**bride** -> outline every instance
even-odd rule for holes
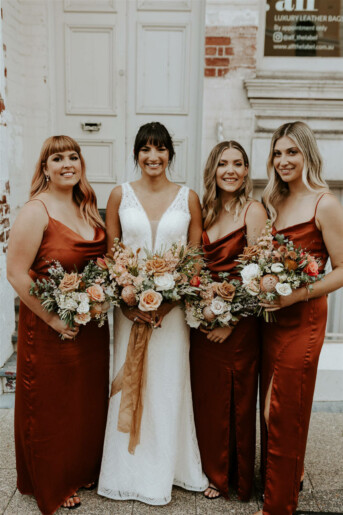
[[[180,307],[174,304],[164,303],[157,311],[157,316],[153,322],[149,313],[144,313],[136,308],[116,308],[114,318],[114,378],[124,364],[131,328],[133,322],[154,323],[155,327],[148,346],[147,380],[141,426],[140,442],[132,455],[128,451],[129,435],[117,430],[121,393],[114,395],[110,400],[102,464],[99,482],[98,494],[114,499],[134,499],[153,505],[164,505],[171,501],[172,484],[194,491],[203,491],[209,484],[202,471],[199,450],[195,432],[191,394],[189,364],[189,331]],[[108,202],[106,220],[109,251],[116,236],[133,249],[151,249],[158,251],[178,241],[198,246],[200,242],[202,229],[201,210],[198,196],[185,186],[180,187],[166,178],[166,170],[175,155],[172,140],[166,128],[157,121],[143,125],[138,131],[134,146],[134,157],[142,172],[141,178],[135,182],[123,184],[113,189]]]

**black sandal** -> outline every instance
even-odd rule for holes
[[[83,489],[89,491],[94,490],[97,486],[97,481],[92,481],[94,482],[89,483],[89,486],[87,485],[81,487],[80,489]]]
[[[66,509],[67,509],[71,510],[76,509],[80,506],[81,506],[81,502],[78,502],[71,506],[65,506],[61,505],[61,508]],[[70,498],[71,499],[78,497],[78,496],[76,493],[72,495],[65,501],[63,502],[67,502]]]
[[[203,494],[206,499],[213,500],[217,499],[222,496],[221,495],[220,490],[215,487],[216,486],[211,486],[209,485]],[[206,490],[208,490],[209,489],[218,492],[219,494],[214,497],[210,497],[210,496],[205,494]]]

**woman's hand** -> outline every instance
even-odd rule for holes
[[[276,311],[302,301],[307,300],[308,296],[308,293],[305,287],[300,287],[299,289],[293,290],[291,294],[286,296],[280,296],[272,302],[270,302],[263,300],[260,304],[261,307],[265,308],[265,311],[270,312]]]
[[[62,336],[62,339],[75,339],[79,331],[79,327],[75,326],[77,327],[72,328],[67,324],[63,321],[61,320],[57,314],[54,314],[48,323],[49,326],[56,331]]]
[[[207,330],[201,331],[207,333],[207,337],[211,342],[216,343],[223,343],[231,334],[233,330],[233,326],[229,326],[225,327],[222,327],[216,328],[210,331],[205,331]]]
[[[144,323],[152,324],[154,320],[153,319],[151,315],[151,313],[142,311],[137,308],[130,308],[127,306],[121,306],[122,313],[123,313],[126,318],[133,322]]]

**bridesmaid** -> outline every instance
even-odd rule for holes
[[[191,339],[191,375],[196,428],[203,468],[210,481],[210,485],[204,493],[205,497],[213,499],[223,495],[228,498],[229,482],[237,485],[239,498],[246,501],[250,496],[253,478],[255,451],[255,428],[259,353],[258,322],[256,318],[251,317],[241,319],[236,327],[217,328],[205,334],[197,330],[192,330]],[[203,220],[204,218],[203,250],[214,279],[218,280],[218,272],[230,272],[230,278],[238,278],[236,268],[238,255],[242,253],[244,246],[254,243],[264,227],[266,219],[266,212],[260,203],[250,198],[252,184],[249,175],[249,163],[247,155],[243,147],[235,141],[224,141],[214,147],[208,158],[204,174]]]
[[[45,515],[51,515],[61,506],[72,510],[81,504],[75,493],[80,487],[94,488],[99,473],[106,420],[109,371],[109,335],[107,323],[101,328],[91,321],[86,327],[70,328],[55,314],[43,310],[39,300],[28,293],[33,279],[48,277],[49,260],[58,260],[69,273],[76,267],[80,272],[88,261],[107,252],[104,225],[97,210],[95,194],[86,178],[84,161],[78,143],[68,136],[52,136],[44,142],[32,181],[30,199],[21,210],[12,228],[8,253],[8,279],[21,298],[19,322],[17,376],[15,414],[15,440],[18,489],[22,494],[35,495],[39,509]]]
[[[343,208],[328,188],[322,177],[322,161],[313,132],[305,123],[297,121],[283,125],[273,134],[268,162],[269,181],[264,194],[264,201],[274,225],[274,232],[282,234],[321,260],[320,271],[324,269],[329,256],[333,270],[324,279],[314,284],[312,289],[300,288],[288,296],[279,298],[274,304],[264,304],[268,310],[276,312],[276,322],[263,324],[263,350],[261,387],[262,441],[262,470],[264,482],[264,506],[256,515],[290,515],[296,510],[300,485],[303,473],[304,458],[319,356],[324,341],[327,313],[327,294],[343,286]]]

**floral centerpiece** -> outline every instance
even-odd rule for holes
[[[254,297],[259,301],[273,302],[280,296],[289,296],[293,290],[303,286],[310,290],[314,282],[324,277],[319,272],[320,262],[307,251],[295,246],[293,242],[289,240],[282,234],[273,235],[271,221],[267,219],[266,226],[256,244],[244,248],[243,254],[239,256],[240,263],[239,267],[242,280],[242,286],[247,298]],[[263,314],[266,321],[272,320],[271,314],[260,307],[259,312]]]
[[[82,273],[75,272],[67,273],[58,261],[53,261],[48,270],[49,278],[41,278],[31,283],[30,294],[38,298],[46,311],[57,313],[59,317],[71,327],[78,325],[85,325],[93,319],[97,321],[100,328],[103,325],[107,317],[107,311],[110,306],[110,301],[114,304],[116,295],[112,292],[106,273],[94,262],[89,262]]]

